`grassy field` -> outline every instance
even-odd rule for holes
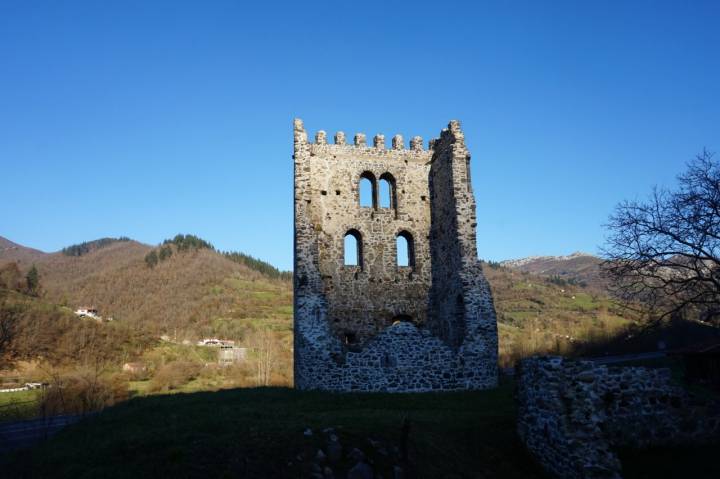
[[[257,388],[139,397],[118,405],[65,430],[35,448],[0,457],[0,470],[10,477],[76,478],[213,477],[282,478],[308,477],[309,461],[297,458],[305,454],[312,457],[325,443],[323,428],[334,428],[343,446],[343,459],[333,466],[337,477],[342,477],[354,462],[345,456],[354,447],[361,449],[384,477],[392,477],[392,466],[399,463],[398,454],[381,452],[377,444],[391,451],[402,444],[402,426],[405,419],[409,421],[408,450],[410,478],[537,478],[546,477],[525,451],[515,432],[515,411],[512,382],[506,381],[497,390],[434,394],[336,394],[298,391],[284,388]],[[720,477],[720,465],[715,460],[718,447],[702,447],[621,451],[625,478],[691,477],[696,478]],[[313,431],[312,437],[302,434],[308,427]]]
[[[0,393],[0,422],[21,420],[35,418],[38,414],[38,390],[32,390],[28,391],[24,391]]]
[[[498,318],[499,358],[501,366],[510,366],[521,358],[536,354],[551,354],[574,355],[583,345],[609,340],[637,320],[631,313],[614,302],[606,295],[595,290],[569,285],[560,286],[549,278],[516,271],[506,268],[487,265],[483,268],[492,289]]]
[[[6,459],[3,470],[19,477],[268,477],[300,477],[303,469],[295,457],[307,448],[314,450],[322,445],[322,428],[334,427],[346,452],[354,447],[360,448],[378,465],[390,468],[391,464],[369,444],[370,439],[398,446],[404,417],[410,421],[409,458],[418,477],[498,477],[521,478],[543,477],[526,454],[515,434],[512,384],[506,384],[497,390],[482,392],[392,395],[380,394],[327,394],[279,388],[249,389],[143,397],[130,400],[66,430],[32,450],[20,452]],[[315,431],[310,439],[302,434],[307,427]],[[384,477],[392,477],[389,469],[382,472]],[[349,465],[342,461],[340,471]]]

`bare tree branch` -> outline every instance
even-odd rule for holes
[[[702,315],[705,319],[717,322],[720,315],[720,164],[713,160],[713,153],[704,151],[687,165],[687,171],[679,176],[677,188],[672,190],[655,188],[646,202],[628,201],[620,203],[610,217],[607,226],[609,235],[603,252],[606,260],[603,264],[603,271],[610,279],[615,293],[623,300],[640,301],[649,306],[651,314],[657,319],[694,312]]]

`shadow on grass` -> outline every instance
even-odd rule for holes
[[[308,438],[302,434],[306,428],[313,429],[315,439],[323,428],[334,427],[346,451],[357,446],[372,459],[373,453],[369,438],[399,445],[403,418],[410,419],[409,457],[418,477],[493,477],[524,478],[541,477],[541,473],[526,454],[515,433],[515,408],[512,396],[513,385],[508,383],[495,390],[436,394],[337,394],[277,388],[241,389],[137,398],[116,406],[65,430],[39,446],[7,456],[0,465],[12,477],[287,477],[298,477],[298,471],[287,464],[308,446]],[[383,477],[392,477],[391,470],[383,473]]]
[[[334,427],[346,452],[354,447],[361,448],[372,460],[375,454],[370,439],[400,446],[403,420],[407,416],[411,425],[408,444],[409,459],[417,478],[524,478],[543,477],[542,473],[526,453],[516,434],[516,416],[512,382],[505,382],[495,390],[429,394],[337,394],[278,388],[241,389],[134,398],[66,429],[36,447],[0,456],[0,476],[23,478],[92,477],[115,478],[174,477],[186,478],[205,477],[276,478],[305,477],[291,462],[310,446],[322,445],[321,430]],[[696,471],[692,477],[717,477],[713,454],[697,454],[697,450],[705,451],[718,449],[705,446],[701,448],[659,448],[642,451],[621,451],[626,477],[674,477],[670,471]],[[655,468],[656,475],[646,474],[655,459],[659,465],[672,454],[672,466]],[[393,477],[390,464],[383,464],[382,477]],[[638,351],[638,344],[650,344],[656,339],[644,339],[630,350]],[[608,343],[598,343],[594,351],[608,349]],[[315,433],[310,439],[302,434],[307,427]],[[706,338],[708,330],[703,327],[700,337]],[[704,470],[713,471],[711,475],[697,475]],[[377,465],[383,461],[375,455]]]
[[[672,447],[660,447],[645,449],[620,449],[619,455],[623,468],[624,477],[628,479],[669,479],[673,478],[714,479],[720,477],[720,464],[717,460],[720,449],[720,444]]]

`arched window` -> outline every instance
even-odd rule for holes
[[[373,174],[369,172],[365,172],[360,176],[359,187],[359,202],[361,207],[370,207],[375,208],[377,195],[376,189],[377,187],[375,178]]]
[[[396,238],[397,266],[402,267],[415,267],[414,256],[414,247],[412,235],[405,231],[401,231]]]
[[[396,202],[395,181],[392,175],[385,173],[380,177],[379,188],[379,204],[380,208],[393,208],[396,206]]]
[[[392,208],[392,187],[389,181],[385,179],[381,179],[379,183],[379,195],[380,199],[379,204],[380,208]]]
[[[358,266],[362,267],[362,241],[360,233],[354,229],[347,232],[344,238],[344,265],[349,266]]]

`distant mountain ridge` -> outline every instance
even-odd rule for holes
[[[506,260],[499,262],[503,266],[513,268],[520,268],[527,265],[531,265],[546,262],[558,262],[574,260],[585,258],[589,258],[600,259],[589,253],[577,251],[570,254],[571,255],[557,256],[531,256],[523,258]]]
[[[116,242],[132,241],[127,237],[121,237],[115,238],[109,237],[105,237],[96,240],[84,242],[79,244],[76,244],[62,248],[61,252],[68,256],[81,256],[90,252],[104,247]]]
[[[184,242],[168,242],[160,246],[151,246],[131,240],[95,243],[79,256],[65,254],[61,251],[48,253],[25,247],[0,237],[0,268],[8,261],[19,262],[24,274],[34,262],[40,274],[41,296],[31,300],[42,314],[49,305],[57,306],[73,319],[71,310],[81,306],[95,306],[103,317],[114,317],[113,325],[154,338],[163,335],[179,340],[207,337],[243,338],[247,332],[266,327],[290,337],[293,317],[292,282],[247,255],[221,252],[210,248],[181,248],[178,243],[187,243],[187,235]],[[510,365],[515,359],[531,354],[552,352],[556,354],[581,352],[585,344],[614,337],[626,327],[635,323],[639,317],[610,298],[600,273],[601,258],[580,252],[564,256],[539,256],[494,263],[484,263],[484,271],[492,290],[497,311],[502,366]],[[147,254],[165,247],[172,249],[172,254],[151,266],[145,260]]]
[[[49,302],[76,308],[82,306],[95,306],[101,314],[156,333],[186,333],[191,336],[239,324],[234,319],[251,318],[260,320],[264,318],[291,317],[292,287],[289,281],[277,278],[272,271],[260,271],[263,262],[249,264],[212,249],[183,249],[174,243],[165,245],[173,250],[172,256],[154,267],[149,267],[145,259],[147,254],[157,248],[130,239],[89,241],[52,253],[46,253],[19,245],[2,237],[0,244],[0,265],[9,262],[17,262],[22,270],[27,271],[33,263],[39,272],[43,299]]]
[[[0,236],[0,262],[6,262],[10,261],[19,262],[24,265],[44,256],[48,254],[47,253],[15,243],[4,237]]]
[[[603,260],[591,254],[582,252],[575,252],[569,255],[561,256],[536,256],[502,261],[499,265],[511,269],[556,278],[562,280],[586,285],[598,289],[606,289],[607,283],[601,272],[600,266]]]

